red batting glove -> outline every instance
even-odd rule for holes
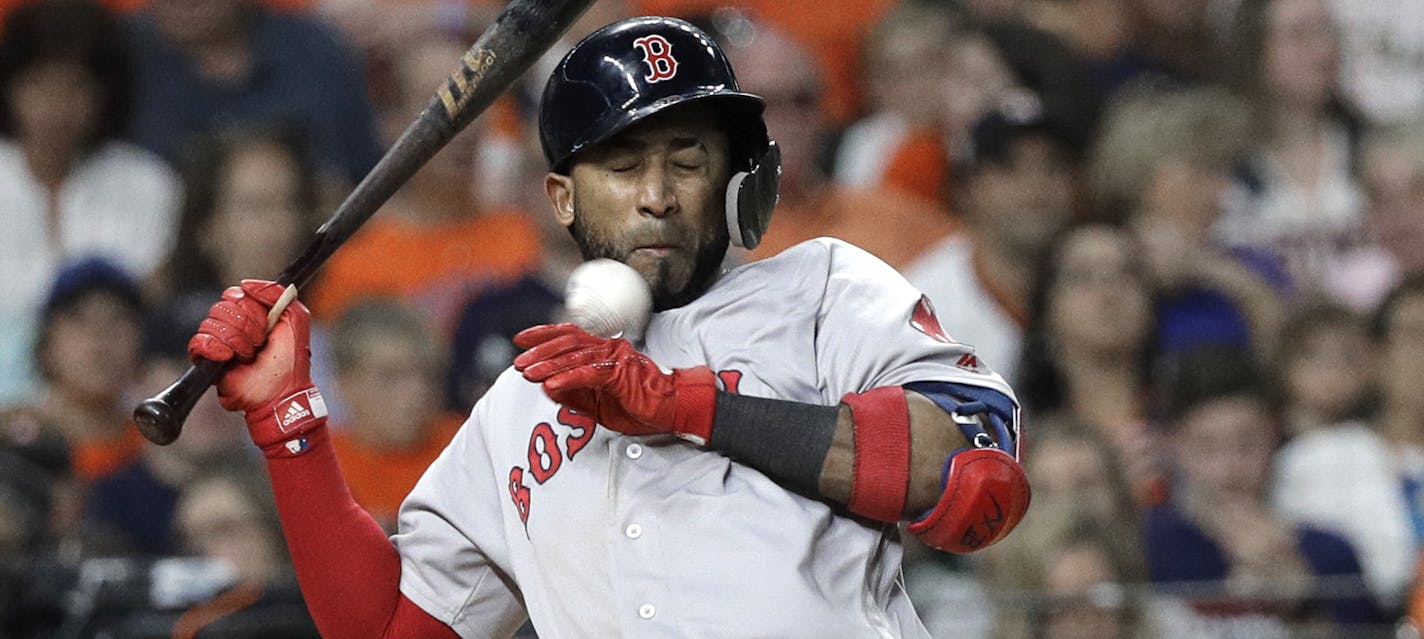
[[[560,404],[591,415],[603,426],[630,435],[671,433],[703,446],[710,440],[716,403],[716,383],[714,374],[705,366],[664,372],[658,365],[623,339],[606,339],[595,337],[573,324],[535,326],[521,332],[513,338],[516,345],[527,350],[514,360],[515,367],[529,381],[541,383],[547,395]]]
[[[271,281],[243,280],[240,287],[229,287],[212,307],[188,345],[190,357],[232,363],[217,384],[220,404],[227,410],[244,412],[252,439],[270,457],[298,454],[306,450],[306,434],[325,425],[327,410],[320,393],[310,379],[310,312],[300,301],[294,301],[285,309],[269,334],[267,330],[267,314],[284,289]]]

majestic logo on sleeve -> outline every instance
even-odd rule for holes
[[[644,79],[651,84],[676,77],[678,62],[672,55],[672,45],[662,36],[654,34],[637,39],[632,43],[642,51],[645,63],[649,65],[650,71]]]
[[[909,322],[911,327],[942,343],[951,344],[955,343],[944,331],[940,325],[928,296],[922,295],[913,312]]]

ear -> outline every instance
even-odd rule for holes
[[[554,209],[556,220],[564,227],[570,227],[574,221],[574,183],[571,176],[551,172],[546,175],[545,185],[547,194]]]

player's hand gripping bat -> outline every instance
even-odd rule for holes
[[[278,285],[303,287],[331,255],[428,160],[487,107],[540,57],[594,0],[511,0],[492,26],[481,35],[417,119],[406,130],[369,173],[316,233],[301,255],[276,278]],[[222,375],[224,364],[201,360],[160,394],[141,403],[133,412],[137,428],[148,440],[163,446],[178,438],[184,421],[199,397]]]

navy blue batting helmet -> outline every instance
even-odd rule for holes
[[[757,244],[776,202],[780,168],[779,151],[769,137],[762,117],[763,99],[740,90],[730,64],[718,45],[698,28],[682,20],[664,17],[637,17],[614,23],[593,33],[573,47],[558,64],[544,88],[539,120],[540,141],[550,171],[567,173],[574,154],[608,140],[627,127],[672,106],[694,102],[708,102],[720,112],[728,129],[733,173],[727,196],[729,229],[734,244],[751,248]]]

